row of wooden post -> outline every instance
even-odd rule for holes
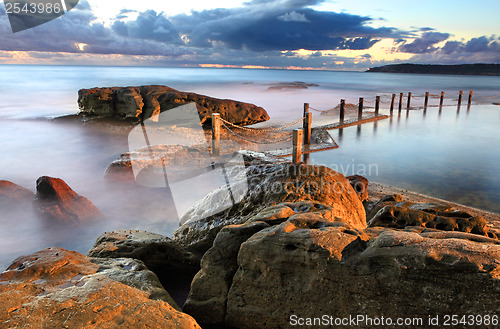
[[[364,107],[364,98],[360,97],[358,105],[358,120],[361,120],[362,118]],[[340,122],[344,122],[345,114],[345,99],[341,99],[340,104]],[[380,96],[376,96],[375,101],[375,116],[379,116],[380,104],[381,100]],[[394,111],[396,98],[396,94],[392,94],[390,105],[390,110],[391,114]],[[427,108],[429,104],[429,99],[430,93],[426,91],[424,98],[424,109],[428,109]],[[404,93],[400,93],[399,98],[398,110],[401,111],[403,106]],[[408,92],[406,108],[408,109],[411,107],[411,103],[412,93]],[[471,107],[473,93],[472,89],[469,93],[468,102],[468,106]],[[442,107],[444,103],[445,92],[443,91],[440,96],[440,107]],[[459,91],[458,106],[460,106],[462,102],[463,96],[463,91]]]
[[[303,124],[303,129],[297,129],[293,130],[293,149],[292,158],[294,163],[300,163],[303,153],[303,147],[311,145],[312,118],[312,114],[309,110],[309,103],[304,103]],[[212,156],[220,156],[220,136],[221,128],[220,113],[212,113]],[[345,114],[345,99],[341,99],[340,104],[340,123],[344,122]],[[364,105],[364,98],[359,98],[358,111],[358,120],[362,120],[362,117]],[[379,116],[380,104],[380,96],[376,96],[375,103],[375,116]],[[396,97],[396,94],[393,94],[390,102],[390,112],[392,113],[394,109]],[[430,94],[426,91],[424,98],[424,110],[428,107]],[[404,94],[400,93],[399,98],[398,111],[402,110]],[[407,102],[407,109],[411,108],[411,101],[412,93],[408,91]],[[443,106],[445,93],[443,90],[440,95],[440,108]],[[458,102],[458,106],[461,106],[463,95],[462,89],[459,93]],[[470,107],[472,101],[473,91],[469,91],[468,106]]]
[[[304,113],[303,128],[293,130],[293,155],[292,153],[294,163],[300,163],[303,154],[306,155],[303,151],[304,146],[308,147],[311,143],[312,121],[312,114],[309,110],[309,104],[305,102],[304,107]],[[212,113],[212,156],[220,156],[220,144],[221,122],[219,113]]]

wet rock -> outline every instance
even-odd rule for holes
[[[30,255],[18,258],[7,270],[0,275],[0,323],[3,327],[86,328],[111,328],[125,325],[129,328],[151,327],[199,328],[195,320],[188,315],[180,312],[164,300],[168,294],[161,289],[153,273],[145,269],[142,263],[129,259],[107,260],[93,260],[78,253],[58,248],[50,248]],[[126,283],[120,283],[117,279]]]
[[[262,108],[252,104],[223,99],[219,99],[193,93],[182,92],[165,86],[143,86],[139,87],[121,87],[83,89],[79,91],[78,104],[82,115],[87,118],[112,118],[121,120],[128,119],[134,121],[145,120],[160,113],[179,106],[191,103],[196,103],[202,125],[211,125],[211,113],[221,113],[221,118],[238,125],[248,125],[269,120],[267,112]]]
[[[301,89],[307,89],[310,87],[317,87],[320,85],[314,84],[297,81],[295,82],[284,82],[272,84],[268,87],[269,92],[270,91],[274,90],[275,91],[283,91]]]
[[[4,180],[0,180],[0,204],[10,205],[15,204],[23,204],[27,202],[31,202],[33,200],[34,194],[33,192],[25,188],[8,181]]]
[[[101,258],[130,258],[137,259],[145,263],[148,268],[156,274],[165,288],[179,305],[182,305],[186,299],[192,279],[200,268],[199,258],[187,251],[167,237],[157,234],[143,231],[131,230],[121,230],[112,232],[106,232],[99,237],[93,247],[86,255],[90,257]]]
[[[218,214],[206,218],[200,217],[201,210],[211,208],[213,204],[218,198],[217,191],[209,195],[185,214],[181,220],[182,226],[174,232],[173,239],[187,247],[202,254],[211,247],[217,233],[226,225],[244,223],[267,207],[284,203],[294,203],[304,201],[308,201],[326,206],[330,220],[338,219],[345,222],[354,228],[362,229],[366,227],[365,211],[361,202],[347,179],[342,175],[324,166],[295,165],[288,163],[251,166],[241,177],[248,181],[248,192],[241,202]]]
[[[367,210],[367,222],[368,222],[377,214],[379,210],[388,205],[397,205],[395,204],[403,205],[410,206],[414,204],[412,203],[404,203],[404,197],[398,194],[394,194],[392,195],[387,195],[383,197]]]
[[[358,175],[354,175],[352,176],[348,176],[347,178],[349,181],[354,190],[355,190],[359,197],[362,202],[368,200],[368,187],[369,181],[365,177]]]
[[[136,171],[144,175],[148,174],[157,177],[156,175],[164,176],[164,166],[168,166],[168,179],[170,183],[182,180],[188,178],[195,170],[200,171],[200,168],[210,165],[211,161],[209,154],[208,148],[203,146],[162,145],[153,146],[139,149],[132,152],[128,152],[123,154],[109,165],[105,172],[106,178],[115,181],[132,181],[135,179],[133,170],[133,166]]]
[[[78,95],[78,104],[80,109],[87,115],[93,117],[110,117],[115,114],[114,101],[114,95],[117,88],[93,88],[91,89],[85,89],[79,90]]]
[[[448,213],[454,211],[452,206],[444,204],[424,203],[418,203],[409,207],[409,209],[414,210],[418,210],[433,214],[437,214]],[[460,217],[455,212],[455,215],[449,217]],[[467,215],[466,217],[472,217],[471,215]]]
[[[136,87],[129,87],[125,88],[120,88],[115,91],[114,100],[114,116],[120,119],[134,119],[141,118],[142,113],[144,105],[143,100],[141,93],[140,88]]]
[[[102,215],[100,211],[86,198],[79,195],[70,188],[62,179],[43,176],[37,180],[37,192],[35,196],[35,205],[38,212],[42,217],[60,222],[71,223],[76,223],[87,220],[96,219]]]

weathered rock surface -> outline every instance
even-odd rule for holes
[[[351,185],[358,195],[360,199],[362,202],[368,200],[368,186],[369,182],[368,179],[360,175],[353,175],[347,177]]]
[[[292,203],[303,201],[312,201],[330,208],[328,217],[332,220],[337,218],[354,228],[362,229],[366,227],[366,215],[362,203],[346,178],[342,175],[324,166],[298,165],[287,163],[273,164],[257,165],[249,167],[247,173],[239,173],[248,183],[248,192],[243,201],[223,212],[206,218],[199,219],[201,210],[208,209],[212,206],[213,200],[217,200],[217,195],[209,195],[184,215],[180,223],[185,223],[174,232],[173,239],[187,247],[202,254],[211,247],[215,237],[222,227],[231,224],[240,224],[245,222],[267,207],[285,202]]]
[[[244,240],[244,236],[233,232],[246,226],[224,228],[202,262],[202,267],[192,284],[193,290],[184,308],[202,323],[231,326],[238,328],[282,328],[290,326],[290,316],[307,317],[320,317],[325,314],[340,318],[355,314],[364,314],[373,318],[421,317],[426,320],[429,314],[452,314],[497,313],[500,290],[500,242],[483,236],[460,232],[445,232],[419,227],[408,227],[404,230],[381,228],[369,228],[365,230],[357,230],[335,223],[304,217],[292,218],[277,226],[261,229],[240,245],[237,257],[237,271],[231,279],[228,271],[217,274],[218,269],[233,261],[237,246],[233,245],[229,248],[232,252],[221,254],[224,249],[224,242],[232,235],[241,237],[233,242]],[[357,327],[366,328],[373,327],[365,323],[359,323]],[[210,313],[213,308],[218,311]]]
[[[25,188],[8,181],[4,180],[0,180],[0,204],[12,205],[12,203],[21,204],[32,201],[34,196],[33,192]]]
[[[369,226],[372,227],[377,226],[386,227],[403,228],[407,226],[419,226],[448,231],[459,231],[476,234],[484,235],[488,236],[488,229],[487,224],[483,217],[474,217],[470,216],[469,218],[445,216],[445,213],[439,216],[428,213],[424,211],[407,208],[392,206],[386,206],[380,210],[374,218],[370,221]],[[453,213],[449,213],[449,215],[453,215]]]
[[[197,94],[183,92],[164,86],[142,86],[140,87],[123,87],[101,88],[83,89],[79,91],[78,103],[81,110],[80,114],[89,118],[96,117],[123,119],[129,119],[133,121],[148,119],[152,116],[179,106],[191,103],[196,103],[202,124],[207,125],[211,124],[211,113],[220,113],[222,118],[238,125],[247,125],[270,120],[267,112],[262,108],[252,104],[229,100],[219,99]]]
[[[97,218],[101,216],[101,212],[86,198],[79,195],[70,188],[62,179],[44,176],[37,179],[37,192],[35,197],[36,207],[40,215],[51,220],[55,220],[59,222],[72,223],[77,223],[81,221],[89,220]]]
[[[369,208],[367,210],[367,222],[369,222],[384,206],[391,205],[397,205],[395,204],[403,205],[404,200],[402,196],[398,194],[394,194],[392,195],[388,195],[384,196],[378,201]],[[414,204],[412,203],[407,203],[409,204],[405,204],[405,206],[411,206]]]
[[[139,262],[129,259],[105,260],[94,260],[97,264],[84,255],[58,248],[50,248],[30,255],[18,258],[0,277],[0,326],[11,328],[17,327],[70,328],[114,328],[126,326],[128,328],[199,328],[194,319],[187,315],[178,311],[175,307],[164,301],[169,296],[158,283],[158,279]]]
[[[270,226],[262,222],[254,222],[240,225],[228,225],[221,230],[215,239],[213,247],[207,251],[203,257],[201,262],[202,268],[197,274],[193,281],[188,299],[184,305],[183,311],[191,315],[204,325],[218,325],[224,323],[224,319],[226,307],[226,297],[229,291],[232,281],[232,279],[238,268],[237,261],[237,257],[241,244],[257,232]]]
[[[485,219],[480,216],[473,216],[463,211],[454,210],[450,205],[444,204],[422,203],[415,203],[405,202],[400,195],[394,195],[385,197],[375,204],[368,216],[370,218],[368,222],[368,227],[379,227],[404,228],[408,226],[418,226],[422,227],[448,231],[458,231],[488,236],[492,238],[498,238],[495,231],[490,231]]]
[[[178,304],[182,305],[186,299],[192,279],[200,268],[200,261],[195,255],[185,250],[167,237],[157,234],[143,231],[131,230],[119,230],[121,231],[107,232],[101,235],[97,240],[94,246],[86,255],[90,257],[101,258],[131,258],[140,260],[152,271],[156,274],[165,288]]]

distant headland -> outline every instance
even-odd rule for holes
[[[500,64],[473,64],[451,65],[439,65],[411,64],[407,63],[405,64],[397,64],[381,66],[368,69],[366,72],[400,73],[434,74],[471,75],[479,75],[500,76]]]

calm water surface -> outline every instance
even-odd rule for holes
[[[55,245],[86,252],[101,232],[116,229],[142,229],[170,235],[178,224],[177,214],[169,196],[162,190],[133,190],[106,183],[103,174],[108,164],[128,149],[126,139],[106,129],[59,122],[49,122],[48,118],[77,112],[77,91],[81,88],[162,84],[181,90],[201,93],[220,98],[229,98],[253,103],[265,108],[274,120],[294,121],[301,115],[303,103],[308,102],[316,109],[328,109],[338,104],[341,98],[354,105],[360,96],[371,99],[376,95],[388,96],[393,93],[412,91],[417,96],[428,90],[435,95],[444,89],[447,97],[442,113],[432,106],[425,114],[422,110],[409,111],[380,122],[330,132],[341,147],[337,150],[315,154],[312,159],[313,163],[326,164],[347,174],[370,168],[372,172],[365,172],[370,179],[490,210],[500,212],[500,184],[499,157],[500,106],[488,105],[494,102],[500,102],[500,98],[476,98],[470,112],[464,106],[458,114],[454,105],[458,90],[474,90],[478,96],[490,97],[499,94],[500,77],[490,77],[416,75],[346,72],[166,68],[22,66],[0,65],[0,179],[5,179],[35,191],[36,178],[46,175],[62,178],[77,192],[89,198],[106,216],[106,221],[74,228],[48,226],[37,218],[31,209],[0,209],[0,268],[5,267],[17,256]],[[318,84],[320,86],[302,90],[268,91],[272,83],[295,81]]]

